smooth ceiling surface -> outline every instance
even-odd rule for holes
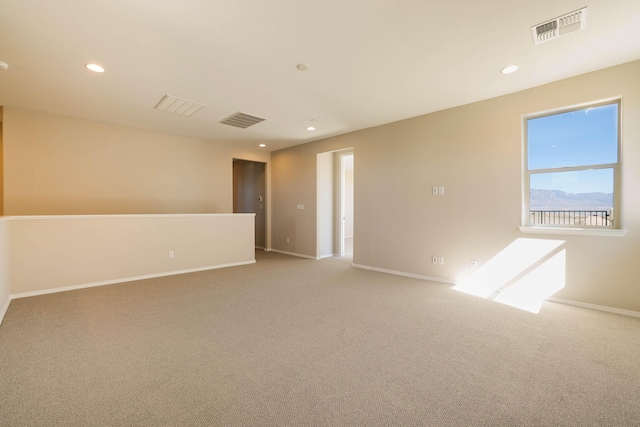
[[[484,0],[480,1],[372,0],[208,0],[0,0],[0,61],[10,64],[8,70],[0,72],[0,105],[25,108],[252,147],[263,141],[273,150],[494,97],[640,58],[640,1],[636,0]],[[588,6],[587,28],[534,47],[530,26]],[[190,118],[159,111],[152,108],[167,94],[207,105]],[[245,130],[217,122],[239,111],[268,119]],[[107,72],[95,75],[83,67],[88,62],[100,63]],[[503,76],[498,70],[511,63],[521,66],[517,73]],[[295,65],[308,63],[311,69],[301,73]],[[306,131],[312,124],[318,130]]]

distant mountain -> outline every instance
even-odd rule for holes
[[[613,194],[597,193],[568,193],[557,190],[540,190],[532,189],[530,193],[530,210],[610,210],[613,206]]]

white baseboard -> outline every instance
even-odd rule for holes
[[[267,250],[270,251],[287,255],[299,257],[309,259],[317,260],[318,258],[312,256],[301,254],[284,251],[279,250],[275,249],[271,249]]]
[[[459,284],[457,282],[445,279],[415,274],[392,270],[385,269],[374,267],[357,264],[353,263],[352,266],[358,268],[374,271],[390,274],[407,277],[430,281],[432,281],[449,284],[455,285]]]
[[[195,272],[245,265],[257,263],[253,260],[243,262],[224,264],[191,269],[179,270],[168,272],[153,274],[118,279],[63,287],[20,293],[11,295],[9,299],[15,299],[48,294],[68,291],[87,288],[114,284],[154,278]]]
[[[547,298],[546,301],[569,305],[606,312],[616,314],[639,318],[640,318],[640,312],[615,308],[611,307],[592,304],[569,300],[554,298]],[[459,283],[441,278],[420,275],[392,270],[356,264],[355,263],[351,266],[358,268],[385,273],[390,274],[413,278],[450,284],[455,285]]]
[[[323,259],[333,257],[337,255],[334,254],[329,254],[325,255],[322,255],[317,258],[318,259]]]
[[[2,308],[0,308],[0,325],[1,325],[5,315],[7,311],[9,306],[12,299],[10,295]]]
[[[623,315],[627,316],[640,318],[640,312],[615,308],[611,307],[592,304],[569,300],[554,298],[547,298],[546,301],[586,308],[601,311],[617,314]]]

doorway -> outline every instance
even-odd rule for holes
[[[353,153],[339,155],[340,159],[341,207],[341,220],[342,220],[340,237],[341,243],[340,256],[353,256],[354,218],[354,157]]]
[[[233,213],[255,213],[255,247],[261,249],[266,249],[266,203],[265,199],[266,189],[265,173],[266,169],[266,163],[237,159],[233,159]]]
[[[352,256],[354,249],[354,154],[352,148],[317,154],[317,211],[316,216],[317,258],[321,258],[333,256]]]

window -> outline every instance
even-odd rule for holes
[[[524,165],[524,205],[523,222],[525,226],[568,228],[619,228],[619,190],[620,102],[614,101],[576,109],[569,109],[558,113],[530,116],[524,119],[525,154]]]

